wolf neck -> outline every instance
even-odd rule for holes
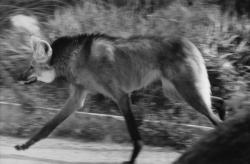
[[[68,76],[70,72],[70,67],[69,67],[71,56],[72,55],[70,51],[75,47],[71,39],[67,37],[61,37],[54,41],[51,46],[52,48],[53,53],[50,62],[50,64],[54,69],[57,77],[64,77],[68,78]]]
[[[75,68],[75,64],[81,60],[80,62],[83,63],[90,56],[91,52],[91,47],[93,43],[94,40],[101,38],[109,39],[112,40],[117,38],[109,36],[102,34],[80,34],[82,35],[71,36],[67,36],[61,37],[54,41],[51,46],[53,51],[52,57],[50,63],[51,66],[54,67],[57,77],[61,76],[67,78],[72,78],[73,74],[72,73],[72,64]]]

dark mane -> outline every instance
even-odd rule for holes
[[[78,38],[81,40],[81,39],[85,39],[87,38],[92,40],[99,39],[104,39],[108,40],[113,41],[117,39],[119,39],[119,37],[116,37],[112,36],[102,33],[89,33],[91,34],[85,33],[86,34],[81,34],[76,36],[72,36]]]
[[[119,38],[117,37],[111,36],[106,34],[100,33],[85,33],[81,34],[72,36],[64,36],[57,39],[52,43],[52,47],[56,44],[60,42],[60,44],[63,44],[65,42],[75,42],[77,44],[82,44],[84,42],[89,42],[98,39],[104,39],[108,40],[113,41]]]
[[[93,33],[89,34],[87,33],[83,33],[85,34],[81,34],[72,36],[66,36],[60,37],[54,41],[51,45],[53,52],[52,58],[51,59],[50,64],[57,62],[56,60],[68,58],[70,58],[69,53],[76,47],[82,47],[82,48],[87,58],[90,54],[90,52],[93,41],[97,39],[103,39],[113,41],[120,38],[112,36],[100,33]]]
[[[76,42],[75,44],[84,46],[83,51],[84,49],[85,57],[88,58],[91,52],[89,51],[91,51],[91,47],[94,40],[98,39],[102,39],[110,41],[113,41],[119,38],[117,37],[110,36],[102,33],[96,33],[88,34],[84,33],[86,34],[82,34],[75,36],[72,37],[75,42]]]
[[[53,42],[51,46],[52,46],[52,50],[54,47],[55,49],[59,46],[70,44],[72,43],[76,45],[83,44],[83,43],[88,45],[88,44],[93,42],[93,40],[99,39],[103,39],[113,41],[119,38],[117,37],[116,37],[108,35],[101,33],[93,33],[89,34],[87,33],[83,33],[85,34],[81,34],[72,36],[66,36],[60,37]]]

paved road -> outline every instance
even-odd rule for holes
[[[80,141],[74,141],[67,139],[53,139],[49,138],[41,141],[29,149],[25,151],[16,151],[13,147],[14,145],[23,143],[27,139],[23,139],[8,137],[0,136],[0,164],[119,164],[123,161],[128,159],[129,155],[130,155],[131,147],[127,145],[123,145],[102,143],[87,143]],[[170,149],[166,148],[159,148],[145,147],[139,157],[137,164],[169,164],[177,158],[179,154]]]

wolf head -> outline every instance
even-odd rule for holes
[[[47,83],[53,82],[56,77],[55,69],[49,64],[52,54],[52,49],[49,43],[46,41],[36,37],[32,36],[31,39],[31,45],[33,54],[30,66],[22,75],[21,79],[24,84],[30,84],[34,82],[39,81]]]

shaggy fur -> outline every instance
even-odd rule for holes
[[[127,38],[112,37],[107,35],[99,34],[81,34],[83,35],[61,37],[53,42],[51,46],[46,41],[37,39],[32,39],[33,49],[33,63],[31,68],[25,76],[27,83],[31,83],[37,80],[45,82],[51,82],[57,77],[65,77],[71,85],[72,90],[70,96],[62,110],[33,137],[23,145],[18,145],[16,148],[20,150],[26,149],[33,144],[41,139],[46,137],[65,119],[75,110],[83,106],[86,95],[90,92],[95,93],[100,93],[112,99],[118,106],[125,118],[129,133],[132,139],[134,147],[130,161],[126,163],[133,164],[142,147],[141,138],[134,119],[133,113],[131,112],[130,93],[135,90],[145,87],[156,80],[160,80],[162,83],[164,94],[172,95],[168,93],[176,93],[185,100],[195,109],[209,118],[215,126],[222,121],[213,113],[211,108],[210,87],[206,68],[201,54],[197,48],[191,42],[184,38],[176,38],[154,37],[138,36]]]

